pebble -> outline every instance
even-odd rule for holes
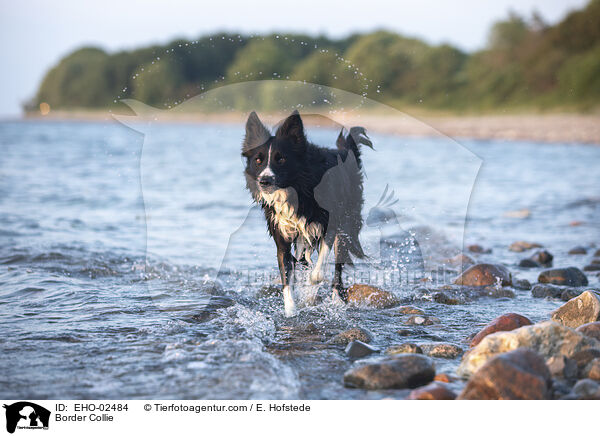
[[[559,268],[542,271],[538,277],[538,282],[543,283],[548,283],[558,285],[563,285],[576,287],[579,286],[588,286],[588,281],[584,273],[576,267],[569,267],[567,268]]]
[[[433,381],[433,382],[425,386],[412,390],[408,397],[409,400],[454,400],[456,397],[456,393],[451,390],[447,387],[445,383]]]
[[[348,344],[345,350],[346,355],[353,358],[362,358],[379,351],[378,349],[371,346],[358,340],[354,340]]]
[[[386,349],[385,353],[391,355],[408,353],[419,354],[423,354],[423,350],[417,344],[411,343],[402,343],[404,344],[395,345],[391,346]]]
[[[368,343],[372,342],[373,338],[370,332],[364,329],[360,328],[352,328],[338,334],[331,339],[329,343],[333,344],[346,345],[352,341],[358,340],[364,343]]]
[[[576,246],[568,251],[568,254],[571,255],[582,255],[587,254],[587,250],[584,247],[580,246]]]
[[[483,264],[478,264],[469,268],[465,271],[453,282],[458,285],[469,286],[482,286],[495,285],[499,284],[503,286],[510,286],[512,283],[512,278],[510,272],[503,265]]]
[[[405,321],[406,326],[407,325],[421,325],[426,326],[440,323],[440,319],[436,317],[425,316],[419,315],[415,315],[410,317]]]
[[[532,323],[529,319],[521,315],[514,313],[506,313],[494,319],[475,335],[470,344],[471,348],[480,343],[483,339],[490,334],[502,331],[510,331],[527,325],[531,325]]]
[[[539,244],[523,241],[516,241],[511,244],[508,249],[511,251],[516,252],[521,252],[535,248],[540,248],[543,246]]]
[[[425,354],[431,357],[453,359],[461,355],[463,352],[462,348],[454,344],[448,343],[430,343],[426,344],[422,344],[420,345],[424,353]]]
[[[386,389],[397,389],[416,388],[427,384],[431,382],[435,375],[435,367],[432,360],[428,357],[418,354],[402,354],[397,356],[386,358],[374,363],[365,364],[351,369],[346,372],[343,377],[345,387],[359,388],[371,390]]]

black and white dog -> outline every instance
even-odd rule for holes
[[[357,237],[362,227],[363,181],[359,144],[372,145],[363,128],[353,127],[345,138],[341,131],[337,141],[337,150],[316,146],[307,140],[300,114],[295,110],[277,129],[273,136],[253,111],[247,120],[245,137],[242,147],[242,154],[246,159],[245,177],[247,186],[255,201],[261,205],[266,218],[269,232],[276,244],[278,265],[282,279],[285,314],[292,317],[295,313],[295,305],[293,295],[293,280],[296,261],[306,265],[312,264],[311,254],[318,249],[318,258],[310,275],[310,284],[320,283],[324,277],[323,269],[331,249],[335,251],[335,274],[332,282],[333,298],[348,299],[342,283],[342,270],[345,263],[352,264],[350,254],[358,258],[366,257]]]

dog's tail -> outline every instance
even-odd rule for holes
[[[359,147],[360,143],[374,149],[372,142],[367,135],[365,128],[358,126],[350,128],[348,135],[344,137],[344,129],[341,130],[336,142],[336,146],[340,152],[345,153],[352,151],[357,161],[359,168],[362,168],[361,153]]]

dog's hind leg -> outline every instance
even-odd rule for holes
[[[347,302],[348,298],[347,292],[343,285],[342,278],[343,267],[347,260],[349,255],[347,247],[339,237],[336,237],[334,244],[335,258],[335,267],[334,278],[332,284],[332,299],[335,301],[340,299],[344,302]]]

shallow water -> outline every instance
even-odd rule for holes
[[[432,285],[387,282],[384,287],[405,303],[416,305],[442,321],[436,325],[417,328],[404,326],[407,315],[398,315],[394,308],[382,310],[337,306],[329,302],[326,284],[319,289],[323,302],[302,308],[297,318],[283,318],[281,298],[260,291],[277,276],[274,246],[244,187],[239,145],[243,132],[239,126],[158,125],[148,137],[116,123],[0,122],[0,369],[0,398],[336,398],[403,398],[406,391],[370,392],[344,388],[341,375],[353,365],[340,347],[326,342],[338,332],[357,325],[372,331],[378,348],[400,343],[441,340],[467,347],[467,337],[497,315],[514,311],[538,321],[562,302],[532,298],[529,291],[514,290],[514,299],[458,294],[463,304],[450,306],[431,302]],[[528,254],[507,251],[510,242],[523,239],[541,243],[555,255],[554,266],[585,266],[600,242],[600,147],[571,144],[548,145],[523,142],[450,141],[442,139],[417,139],[372,135],[377,151],[364,150],[366,217],[376,204],[387,183],[396,193],[397,234],[420,226],[429,229],[427,240],[419,241],[433,253],[443,255],[461,246],[468,203],[464,241],[493,249],[491,254],[472,255],[480,260],[504,263],[517,276],[534,281],[540,270],[522,270],[515,265]],[[384,261],[377,249],[382,228],[365,226],[361,239],[375,263]],[[435,359],[438,372],[453,371],[460,360]],[[532,215],[526,219],[507,218],[504,212],[527,208]],[[568,256],[567,251],[578,244],[588,247],[588,255]],[[312,136],[325,144],[336,132],[321,131]],[[590,287],[598,287],[598,276],[589,272]],[[411,336],[399,336],[398,328],[413,329]]]

